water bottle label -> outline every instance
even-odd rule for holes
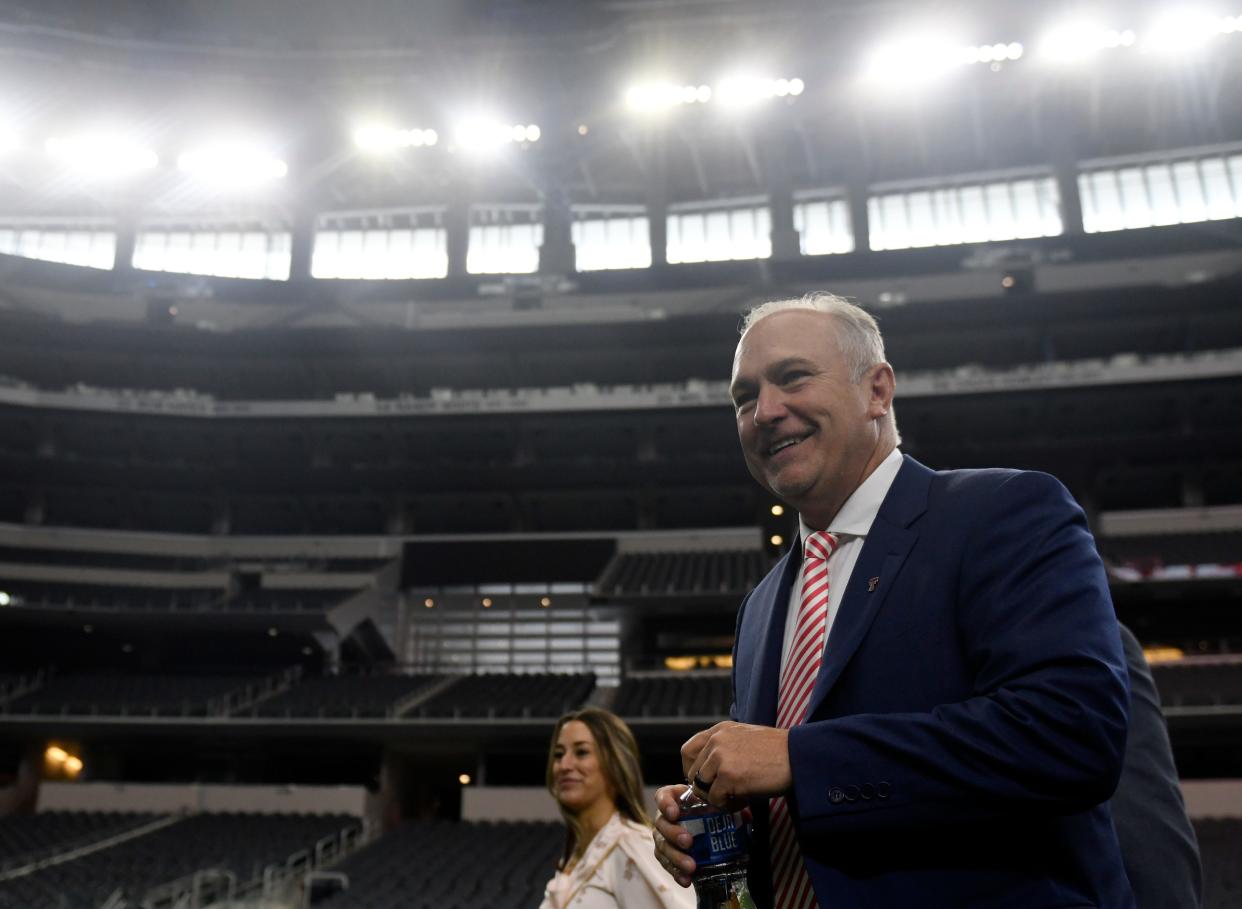
[[[747,827],[738,824],[736,815],[729,813],[712,813],[696,817],[684,819],[680,822],[693,836],[693,843],[690,850],[690,854],[699,867],[745,861],[749,852],[749,843]]]

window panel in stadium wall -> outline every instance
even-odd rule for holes
[[[111,227],[80,225],[15,224],[0,225],[0,253],[45,261],[101,269],[113,269],[115,259],[116,235]]]
[[[879,190],[868,198],[870,247],[876,251],[1055,236],[1064,232],[1055,178],[1037,175],[1022,178],[982,180],[963,185],[912,187],[891,191]]]
[[[1087,164],[1077,178],[1082,204],[1084,230],[1089,233],[1103,232],[1242,217],[1242,153],[1200,154],[1185,152],[1167,161],[1119,162],[1111,166]]]
[[[218,230],[149,228],[139,230],[136,236],[132,263],[135,268],[143,270],[225,277],[276,280],[287,280],[290,272],[291,252],[291,235],[287,232],[271,232],[260,229],[242,230],[226,229]]]

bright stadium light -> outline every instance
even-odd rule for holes
[[[968,64],[980,63],[984,64],[1003,63],[1007,61],[1015,61],[1021,58],[1026,50],[1020,42],[999,43],[964,47],[961,51],[961,58],[960,62]]]
[[[500,120],[483,117],[466,118],[459,122],[454,129],[454,139],[457,147],[467,152],[485,154],[490,153],[509,143],[529,144],[537,142],[541,136],[541,129],[536,124],[506,124]]]
[[[370,153],[383,153],[411,147],[430,147],[437,144],[439,137],[435,130],[416,128],[400,129],[384,124],[366,124],[355,129],[353,136],[354,144],[359,150]]]
[[[178,168],[183,172],[203,181],[217,185],[248,188],[285,177],[288,172],[287,164],[261,147],[242,141],[222,141],[203,146],[181,154],[178,159]]]
[[[511,127],[497,121],[479,118],[462,120],[456,127],[454,134],[456,144],[464,150],[472,152],[487,152],[494,151],[512,140]]]
[[[891,41],[874,49],[864,63],[863,80],[872,84],[899,87],[911,87],[939,79],[970,64],[984,62],[990,63],[1019,58],[1022,54],[1021,45],[1014,44],[1015,54],[1011,56],[1009,43],[979,46],[970,46],[963,42],[944,35],[924,34]]]
[[[1218,35],[1224,34],[1228,25],[1232,24],[1221,17],[1199,10],[1171,10],[1160,17],[1143,33],[1142,48],[1160,53],[1177,54],[1197,51]]]
[[[158,155],[152,150],[135,141],[116,134],[100,133],[49,138],[44,147],[51,157],[75,172],[89,177],[117,177],[130,175],[155,168],[159,162]]]
[[[1055,27],[1045,34],[1039,43],[1039,54],[1042,59],[1057,64],[1073,64],[1087,61],[1103,51],[1131,47],[1137,43],[1134,30],[1107,28],[1095,22],[1077,21],[1064,23]]]
[[[746,75],[740,75],[723,79],[716,85],[714,93],[717,102],[722,106],[735,108],[752,106],[762,101],[775,96],[775,80]]]
[[[714,89],[713,94],[714,99],[723,106],[733,108],[745,108],[773,98],[795,96],[801,94],[805,86],[801,78],[769,78],[750,75],[737,75],[722,79]]]
[[[712,98],[713,92],[712,87],[705,85],[682,85],[667,81],[654,80],[633,85],[625,92],[625,102],[628,108],[638,113],[653,113],[669,109],[676,106],[707,102]]]

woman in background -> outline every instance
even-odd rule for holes
[[[555,874],[547,887],[541,909],[603,909],[689,909],[694,906],[694,892],[679,887],[656,861],[651,845],[651,828],[643,809],[642,778],[637,744],[628,726],[612,713],[598,708],[586,708],[560,717],[554,730],[547,764],[546,785],[558,804],[566,825],[565,846]]]

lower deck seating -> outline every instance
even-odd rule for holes
[[[119,889],[133,906],[139,904],[149,889],[204,869],[222,869],[235,875],[239,883],[259,877],[268,864],[281,863],[300,850],[313,850],[317,841],[351,826],[359,826],[357,819],[344,815],[259,815],[226,813],[195,815],[179,819],[165,827],[96,852],[7,881],[0,882],[0,909],[96,909]]]
[[[145,813],[114,812],[50,811],[28,816],[0,817],[0,868],[31,862],[59,852],[99,841],[150,822],[157,816]]]
[[[314,904],[315,909],[502,909],[537,909],[563,844],[564,826],[555,822],[471,822],[427,821],[409,822],[351,856],[333,869],[348,875],[349,888]]]

